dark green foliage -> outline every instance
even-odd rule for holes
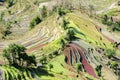
[[[6,0],[8,4],[7,6],[8,8],[13,6],[14,4],[14,0]]]
[[[35,26],[41,22],[42,21],[37,15],[35,18],[34,17],[30,23],[30,29],[33,29],[34,27]]]
[[[62,7],[59,7],[57,10],[57,12],[60,17],[65,15],[70,12],[72,12],[70,10]]]
[[[104,15],[102,19],[102,23],[105,24],[106,24],[106,23],[109,19],[107,15]]]
[[[65,15],[66,14],[64,10],[62,8],[58,8],[58,15],[61,16]]]
[[[82,71],[82,64],[81,63],[77,63],[76,65],[76,69],[79,74],[79,71]]]
[[[6,29],[3,33],[4,36],[6,36],[12,33],[9,29]]]
[[[49,54],[48,56],[51,60],[53,58],[52,54]]]
[[[64,39],[61,39],[60,43],[61,45],[61,49],[64,50],[66,44]]]
[[[118,21],[111,26],[113,27],[112,30],[115,31],[120,31],[120,21]]]
[[[107,52],[106,56],[110,59],[111,58],[116,54],[115,50],[108,49]]]
[[[20,66],[21,67],[32,67],[33,64],[35,67],[36,63],[35,58],[34,56],[28,56],[26,52],[25,53],[26,48],[24,46],[15,44],[11,44],[7,47],[9,48],[4,49],[3,52],[3,57],[4,57],[8,60],[9,64],[10,65],[16,67]],[[25,63],[26,61],[26,65]]]
[[[5,29],[6,30],[2,31],[3,37],[2,35],[3,39],[6,39],[4,38],[12,33],[11,30],[10,32],[11,27],[10,23],[11,25],[11,22],[6,22],[5,25]]]
[[[57,56],[58,55],[58,51],[57,50],[53,52],[54,53],[52,54]]]
[[[110,61],[110,66],[112,69],[116,69],[118,67],[118,63],[116,61],[112,61],[111,63]]]
[[[69,27],[70,21],[64,19],[63,22],[62,27],[65,28],[63,29],[67,31],[67,33],[64,39],[68,41],[68,42],[72,42],[70,41],[77,39],[77,37],[75,37],[75,32],[73,27]]]
[[[68,28],[67,34],[65,39],[69,41],[69,42],[75,40],[76,39],[75,35],[74,30],[70,28],[69,30]]]
[[[40,59],[41,64],[42,63],[46,63],[47,59],[47,57],[43,55]]]
[[[48,65],[50,70],[50,72],[53,67],[53,65],[51,64]]]
[[[62,26],[64,29],[65,31],[68,27],[68,24],[71,23],[67,20],[63,20],[63,22]]]
[[[120,31],[120,21],[113,22],[113,21],[112,17],[110,17],[106,15],[105,14],[102,18],[102,23],[106,25],[111,26],[110,29],[112,29],[112,31]]]
[[[101,76],[101,73],[102,65],[98,65],[95,69],[97,72],[98,76]]]

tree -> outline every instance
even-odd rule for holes
[[[61,45],[61,49],[64,50],[66,44],[64,39],[61,39],[60,43]]]
[[[77,63],[76,65],[76,69],[79,74],[79,71],[82,71],[82,64],[81,63]]]
[[[111,58],[116,54],[115,50],[108,49],[107,52],[106,56],[110,59]]]
[[[24,46],[16,44],[11,44],[7,47],[9,48],[4,49],[3,52],[3,57],[5,57],[9,63],[9,65],[16,67],[20,66],[21,67],[29,67],[33,65],[35,66],[36,65],[36,61],[34,56],[28,56],[26,52],[25,53],[26,48]],[[24,66],[25,64],[24,63],[26,62],[26,66]]]
[[[70,23],[69,21],[64,19],[62,25],[62,26],[64,29],[65,31],[68,27],[69,22]]]
[[[57,11],[59,16],[62,16],[66,14],[65,10],[63,10],[60,6]]]
[[[70,30],[69,28],[67,32],[66,39],[69,41],[71,41],[76,39],[74,31],[71,27]]]
[[[102,21],[103,24],[106,24],[108,22],[109,18],[107,15],[104,15]]]
[[[110,63],[112,69],[117,69],[118,65],[119,64],[115,61],[113,61],[111,62]]]
[[[102,65],[98,65],[95,69],[97,72],[98,76],[101,76],[101,73]]]
[[[53,67],[53,65],[51,64],[48,65],[50,70],[50,72]]]
[[[58,55],[58,51],[57,50],[53,52],[53,55],[57,56]]]
[[[42,20],[37,16],[35,17],[34,17],[30,23],[30,29],[33,29],[34,27],[35,26],[41,22]]]

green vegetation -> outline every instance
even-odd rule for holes
[[[102,65],[98,65],[95,69],[97,73],[98,77],[99,76],[103,75],[101,73]]]
[[[14,0],[6,0],[6,1],[8,5],[7,6],[8,8],[13,6],[14,4]]]
[[[76,69],[78,73],[80,73],[78,72],[83,70],[82,65],[81,63],[77,63],[76,65]]]
[[[106,15],[104,15],[103,18],[102,23],[112,27],[112,31],[120,31],[120,21],[113,22],[112,16],[111,18]]]
[[[30,23],[30,29],[33,29],[34,27],[35,26],[41,22],[42,20],[37,16],[35,17],[34,17]]]
[[[6,0],[7,9],[0,9],[2,11],[3,11],[0,15],[0,38],[4,38],[3,39],[7,38],[11,34],[13,37],[18,35],[15,33],[23,33],[24,37],[23,36],[20,40],[9,38],[12,40],[1,41],[0,50],[1,52],[1,47],[3,47],[7,45],[11,41],[19,43],[25,45],[10,44],[7,48],[3,50],[3,54],[5,65],[0,66],[0,68],[4,71],[5,79],[8,80],[37,80],[41,79],[58,80],[58,79],[62,80],[66,80],[75,79],[80,80],[85,79],[90,80],[94,80],[94,77],[90,75],[85,72],[82,72],[84,67],[83,67],[81,63],[77,63],[77,64],[72,66],[65,63],[65,57],[63,53],[65,48],[66,48],[66,44],[68,44],[73,41],[80,43],[79,42],[80,40],[89,44],[83,45],[82,43],[78,44],[86,48],[92,46],[94,51],[89,52],[91,53],[92,52],[89,57],[90,65],[95,64],[92,67],[97,65],[97,62],[101,64],[102,62],[98,59],[105,60],[101,58],[101,56],[104,56],[106,61],[106,55],[109,59],[113,59],[117,52],[116,46],[117,48],[119,44],[113,44],[103,36],[102,31],[103,30],[97,31],[97,27],[103,28],[96,23],[94,23],[94,11],[98,8],[105,7],[106,5],[100,7],[92,4],[91,5],[91,0],[87,2],[88,1],[82,0],[57,0],[57,5],[53,0],[53,2],[48,0]],[[115,23],[111,17],[116,14],[110,13],[111,14],[102,15],[102,23],[106,25],[111,26],[113,31],[119,31],[120,23],[119,21],[116,22]],[[102,71],[101,70],[104,66],[98,65],[95,69],[98,76],[103,77],[102,75]],[[96,55],[98,53],[94,50],[98,47],[99,49],[99,47],[105,50],[106,54],[104,52],[104,54]],[[113,70],[117,69],[118,63],[116,62],[110,62],[110,66]],[[109,3],[114,1],[112,0],[103,0],[101,1],[92,1],[94,3],[101,3],[101,4],[107,1]],[[36,67],[37,62],[41,65]],[[45,5],[41,2],[46,2]],[[26,46],[28,50],[27,51],[25,47],[23,47]],[[43,4],[41,8],[39,7]],[[24,36],[24,31],[26,33]],[[92,18],[89,16],[93,16]],[[97,60],[96,62],[93,60]],[[116,12],[116,9],[115,11],[112,12]],[[97,17],[96,14],[95,17]],[[28,29],[30,28],[31,30]],[[13,31],[14,33],[11,32]],[[28,52],[29,54],[26,53]],[[33,55],[30,54],[35,54]],[[91,58],[96,58],[94,59]],[[104,65],[105,61],[103,64]]]
[[[112,61],[110,62],[110,66],[112,69],[116,69],[118,67],[118,63],[116,61]]]
[[[51,64],[48,65],[50,70],[50,72],[53,67],[53,65]]]
[[[13,66],[17,68],[18,67],[27,67],[28,68],[36,65],[35,56],[28,56],[26,52],[25,53],[26,48],[21,45],[13,44],[11,44],[7,47],[9,48],[4,49],[3,52],[3,57],[5,57],[9,63],[10,66]]]
[[[116,55],[116,54],[115,50],[108,49],[107,52],[106,56],[110,59],[114,56]]]

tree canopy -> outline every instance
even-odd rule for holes
[[[4,56],[7,60],[9,64],[10,65],[16,67],[20,66],[21,67],[30,67],[34,65],[35,67],[36,63],[35,56],[31,55],[33,56],[28,56],[26,52],[25,53],[26,48],[24,46],[16,44],[11,44],[7,47],[9,48],[4,49],[3,52],[3,58]]]

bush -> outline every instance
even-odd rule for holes
[[[14,4],[14,0],[6,0],[8,4],[7,6],[8,8],[13,6]]]
[[[34,18],[33,18],[31,22],[30,23],[30,29],[33,29],[34,27],[35,26],[41,22],[42,21],[38,16]]]
[[[77,63],[76,65],[76,69],[79,74],[79,71],[82,71],[82,64],[81,63]]]
[[[110,64],[112,69],[116,69],[118,67],[118,63],[115,61],[114,61],[110,62]]]
[[[72,11],[65,9],[64,9],[60,7],[57,9],[57,11],[59,16],[61,16],[65,15],[70,12]]]
[[[58,55],[58,51],[57,50],[53,52],[54,53],[52,54],[57,56]]]
[[[50,70],[50,72],[53,67],[53,65],[51,64],[48,65]]]
[[[116,54],[115,50],[108,49],[107,52],[106,56],[110,59],[112,57]]]
[[[98,76],[101,76],[101,73],[102,65],[98,65],[95,69],[97,72]]]

